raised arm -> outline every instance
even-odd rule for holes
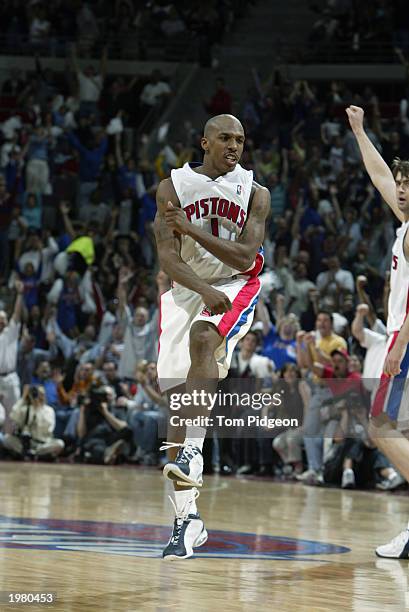
[[[165,218],[169,228],[180,233],[188,235],[225,264],[241,272],[247,271],[252,265],[264,238],[266,221],[271,210],[271,198],[268,190],[263,187],[257,186],[254,191],[249,214],[243,229],[237,241],[232,241],[214,236],[189,222],[184,212],[179,208],[173,207],[166,211]]]
[[[360,274],[356,280],[356,288],[358,299],[361,304],[367,305],[368,311],[365,315],[368,320],[370,327],[372,328],[376,322],[376,313],[369,296],[364,288],[367,283],[367,278]]]
[[[393,211],[400,221],[404,221],[404,217],[397,204],[395,181],[391,170],[366,134],[363,126],[364,112],[362,108],[355,106],[349,106],[346,110],[351,127],[359,146],[365,167],[370,177],[372,182],[381,194],[383,198]]]
[[[157,203],[157,212],[154,222],[154,230],[160,267],[172,280],[201,295],[205,304],[215,314],[221,314],[232,308],[231,302],[225,294],[213,288],[196,274],[182,259],[180,255],[180,232],[171,228],[166,219],[166,215],[171,210],[180,212],[187,224],[186,214],[180,208],[180,204],[171,179],[165,179],[159,184],[156,197]]]
[[[364,341],[364,318],[368,316],[369,309],[368,305],[364,303],[361,303],[357,305],[355,313],[355,317],[352,322],[351,329],[352,335],[356,338],[360,345],[362,345]]]
[[[75,231],[73,227],[72,223],[68,215],[69,211],[69,207],[68,202],[62,201],[60,204],[60,210],[63,217],[64,225],[66,231],[73,240],[75,237]]]
[[[260,296],[255,308],[255,320],[261,322],[263,326],[263,336],[267,336],[271,328],[271,322],[268,310],[263,298]]]
[[[127,305],[127,286],[128,282],[134,274],[131,270],[126,267],[121,267],[118,277],[117,298],[118,296],[118,309],[120,317],[124,316]]]
[[[22,281],[16,279],[15,286],[17,293],[16,301],[15,302],[12,318],[15,323],[20,323],[22,317],[23,307],[23,298],[24,286]]]

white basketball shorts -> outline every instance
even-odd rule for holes
[[[389,421],[395,423],[398,430],[409,430],[409,346],[408,346],[400,366],[401,370],[397,376],[393,377],[388,376],[382,372],[377,390],[371,408],[371,417],[377,417],[383,414],[387,415]],[[394,345],[400,331],[396,331],[391,334],[388,340],[385,350],[385,356],[384,361]]]
[[[232,310],[220,315],[212,315],[205,306],[201,296],[197,293],[178,285],[161,296],[160,321],[159,354],[157,367],[160,387],[162,391],[166,391],[186,381],[187,375],[190,367],[189,338],[191,326],[197,321],[205,321],[215,325],[221,336],[220,345],[215,352],[215,356],[218,366],[220,379],[225,378],[230,366],[233,351],[237,343],[250,329],[254,316],[254,310],[257,302],[261,284],[259,279],[255,276],[238,275],[227,281],[225,279],[212,285],[216,289],[226,294],[233,306]]]

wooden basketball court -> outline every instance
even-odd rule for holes
[[[62,610],[66,612],[165,610],[199,611],[262,610],[297,611],[352,610],[361,612],[378,610],[401,611],[409,608],[408,562],[376,559],[373,548],[396,535],[406,524],[409,513],[409,496],[315,488],[264,480],[228,479],[215,476],[206,477],[204,490],[199,500],[199,507],[210,534],[209,540],[192,559],[174,563],[161,561],[160,554],[169,536],[173,517],[167,495],[170,491],[157,469],[14,463],[0,463],[0,572],[1,610]],[[20,593],[55,593],[55,603],[40,606],[36,603],[21,605],[6,603],[7,592]]]

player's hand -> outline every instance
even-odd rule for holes
[[[355,133],[363,129],[364,114],[364,110],[360,107],[351,105],[346,110],[351,128],[354,133]]]
[[[182,234],[187,234],[190,226],[185,213],[181,208],[174,206],[169,200],[165,214],[165,220],[169,228]]]
[[[368,315],[369,311],[369,307],[367,304],[361,303],[362,304],[358,304],[356,308],[356,313],[363,317],[365,317]]]
[[[213,288],[209,286],[201,295],[204,303],[207,308],[211,311],[212,315],[222,314],[232,309],[232,305],[230,300],[224,293]]]
[[[388,354],[384,364],[384,374],[392,377],[398,375],[401,371],[400,365],[402,361],[406,347],[402,347],[396,342],[391,350]]]

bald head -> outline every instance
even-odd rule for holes
[[[213,117],[208,120],[205,125],[204,130],[204,137],[207,138],[215,133],[220,132],[241,132],[244,136],[244,131],[243,127],[241,123],[235,116],[228,114],[222,114]]]
[[[226,114],[222,114],[211,118],[207,122],[204,129],[204,134],[201,140],[201,145],[204,152],[204,165],[207,172],[216,176],[221,175],[234,170],[241,157],[243,151],[245,138],[243,126],[239,120],[232,115]]]

